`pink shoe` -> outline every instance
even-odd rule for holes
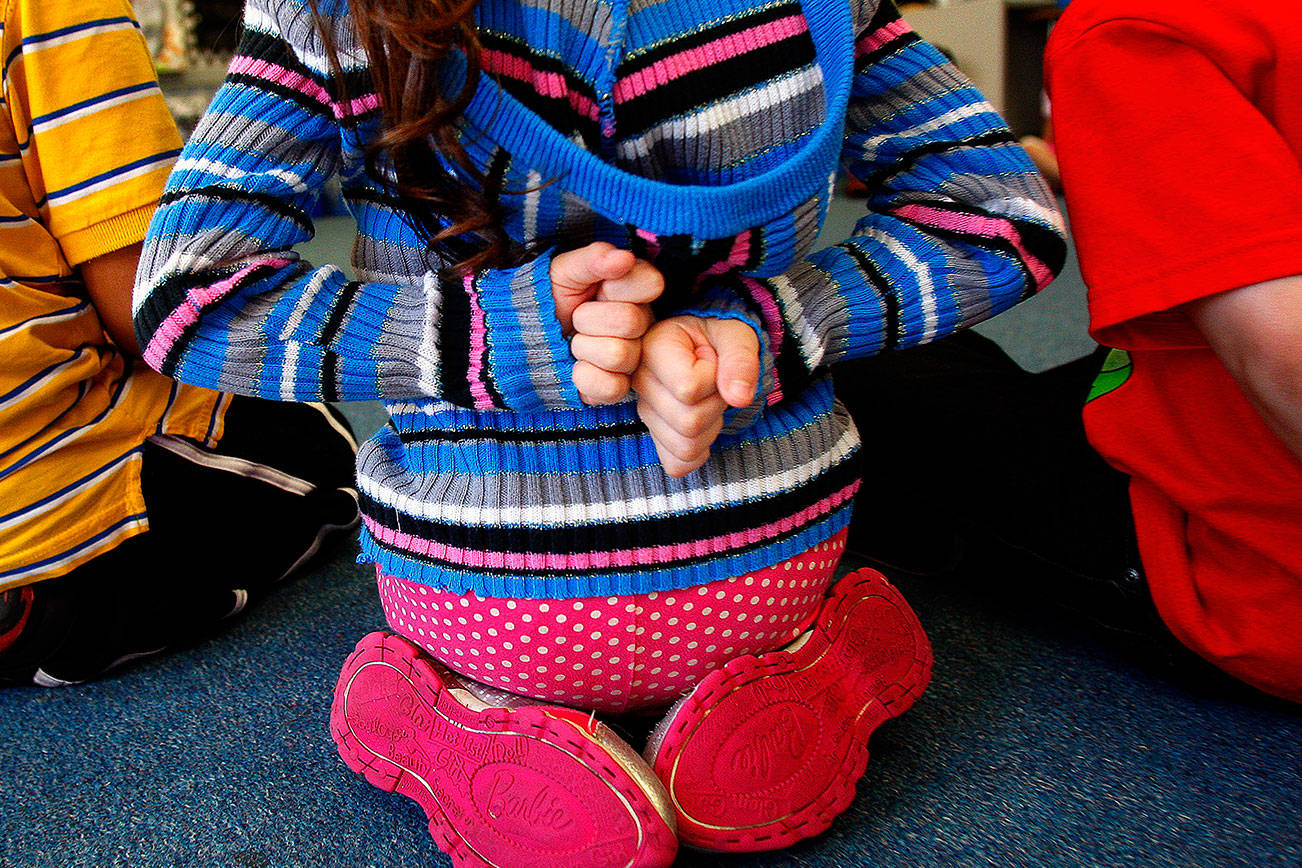
[[[850,805],[867,763],[869,737],[880,724],[907,711],[929,682],[933,653],[920,623],[899,592],[876,570],[862,569],[841,578],[823,604],[812,628],[782,650],[734,659],[705,678],[660,722],[644,753],[667,788],[677,814],[678,835],[684,844],[715,851],[752,851],[778,849],[822,832]]]
[[[378,632],[363,637],[341,671],[331,713],[331,733],[346,764],[380,789],[409,796],[424,808],[434,840],[457,866],[599,868],[670,865],[677,851],[673,813],[662,786],[640,756],[588,714],[561,707],[534,704],[511,708],[489,705],[474,696],[458,678],[401,637]]]

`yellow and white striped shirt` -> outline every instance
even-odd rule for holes
[[[128,0],[2,0],[3,111],[0,115],[0,590],[61,575],[148,528],[140,482],[141,447],[150,434],[168,433],[211,444],[219,437],[226,396],[173,383],[115,348],[77,276],[77,265],[140,241],[181,144]]]

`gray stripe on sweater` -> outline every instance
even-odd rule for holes
[[[536,448],[508,442],[487,441],[437,442],[407,445],[416,465],[432,469],[428,474],[413,474],[393,461],[386,451],[373,445],[364,446],[359,458],[359,485],[373,497],[435,520],[457,519],[453,523],[484,526],[508,526],[524,523],[550,528],[638,520],[637,502],[654,500],[669,504],[669,508],[644,504],[651,515],[684,514],[738,504],[789,490],[792,486],[771,482],[764,486],[755,477],[756,468],[770,468],[770,472],[794,473],[807,466],[811,474],[793,487],[812,482],[835,463],[836,443],[848,435],[849,417],[835,411],[822,417],[828,424],[811,424],[782,431],[777,419],[762,420],[754,432],[779,435],[719,443],[705,467],[683,479],[668,478],[657,463],[619,473],[585,473],[579,457],[586,447],[570,442],[555,446],[563,465],[574,469],[569,474],[504,472],[482,475],[462,471],[478,465],[491,466],[495,453]],[[643,435],[633,434],[608,438],[608,449],[649,449]],[[483,505],[476,521],[459,514],[466,504]]]
[[[651,128],[639,136],[622,141],[617,145],[621,161],[629,171],[647,177],[659,177],[676,169],[689,167],[695,171],[719,172],[760,156],[776,142],[789,142],[809,133],[818,126],[824,116],[825,98],[819,75],[815,82],[794,92],[785,91],[780,82],[769,82],[773,87],[761,95],[752,90],[719,103],[703,106],[693,114],[668,120]],[[698,126],[723,104],[731,104],[740,112],[726,122],[703,131]],[[793,74],[780,81],[790,82],[797,74]]]

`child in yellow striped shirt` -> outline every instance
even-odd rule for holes
[[[128,0],[12,0],[6,4],[0,42],[5,60],[0,136],[0,681],[60,685],[92,678],[120,661],[184,641],[232,612],[315,550],[322,533],[356,519],[351,466],[356,447],[345,425],[325,407],[275,405],[177,384],[140,363],[130,320],[130,296],[141,240],[181,144]]]

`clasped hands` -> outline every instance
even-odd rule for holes
[[[590,406],[622,402],[632,390],[636,393],[638,415],[648,428],[666,473],[672,477],[683,477],[702,466],[720,432],[727,407],[746,407],[753,400],[759,377],[759,341],[753,328],[742,321],[681,315],[655,322],[650,305],[664,291],[664,278],[653,265],[607,243],[599,242],[554,256],[550,270],[557,315],[576,361],[572,377],[583,401]]]

